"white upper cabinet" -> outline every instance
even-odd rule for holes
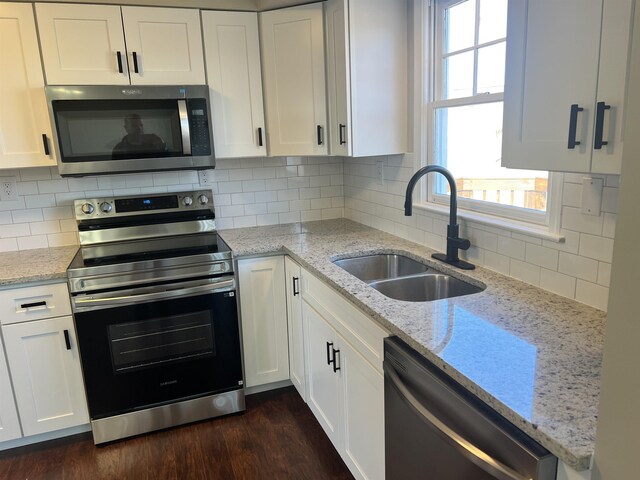
[[[407,2],[395,0],[329,0],[326,5],[327,70],[329,107],[330,154],[356,157],[403,153],[407,151],[407,33],[408,23]]]
[[[51,130],[44,93],[44,83],[32,6],[24,3],[0,3],[0,89],[0,169],[48,166],[54,166],[56,162],[53,154]],[[12,48],[5,48],[9,44]]]
[[[323,18],[323,3],[312,4],[260,13],[260,24],[268,147],[270,156],[305,155],[327,155],[328,147],[326,100]]]
[[[54,85],[129,84],[138,85],[205,84],[205,79],[199,14],[198,10],[172,8],[126,7],[99,5],[52,4],[38,3],[36,11],[47,84]]]
[[[179,84],[196,85],[206,84],[199,11],[194,9],[131,7],[122,7],[122,15],[129,59],[131,85],[174,85]]]
[[[552,0],[510,0],[508,18],[507,62],[504,98],[504,118],[502,163],[506,167],[541,170],[619,174],[624,131],[624,108],[634,0],[570,0],[559,2]]]
[[[210,91],[215,151],[215,157],[220,158],[267,156],[264,117],[257,13],[243,12],[203,11],[202,17],[207,75]]]

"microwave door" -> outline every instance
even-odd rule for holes
[[[190,130],[186,99],[178,99],[178,107],[182,139],[183,151],[183,155],[191,155],[191,145]]]

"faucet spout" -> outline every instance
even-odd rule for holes
[[[436,172],[441,174],[447,179],[451,193],[450,198],[450,217],[449,224],[447,228],[447,250],[446,255],[438,253],[432,255],[432,257],[462,269],[470,270],[476,267],[472,264],[460,259],[458,255],[458,250],[466,250],[470,248],[470,241],[459,237],[459,226],[457,223],[457,190],[454,178],[449,170],[441,166],[435,165],[429,165],[420,169],[412,176],[407,185],[404,208],[406,216],[412,216],[412,201],[413,191],[420,178],[431,172]]]

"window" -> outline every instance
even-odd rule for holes
[[[548,223],[547,214],[549,172],[508,169],[501,166],[502,129],[507,17],[507,0],[435,0],[435,7],[431,8],[432,51],[429,66],[432,89],[427,109],[428,147],[427,162],[448,167],[456,180],[460,208],[542,224]],[[442,176],[436,175],[429,179],[429,202],[448,204],[448,184]]]

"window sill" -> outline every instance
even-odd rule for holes
[[[563,243],[565,239],[563,235],[550,232],[548,227],[529,224],[512,219],[498,217],[476,212],[466,210],[458,209],[457,214],[458,218],[485,225],[503,229],[541,239],[551,241],[557,243]],[[422,204],[414,203],[413,208],[419,210],[446,215],[448,222],[449,210],[448,206],[426,203]]]

